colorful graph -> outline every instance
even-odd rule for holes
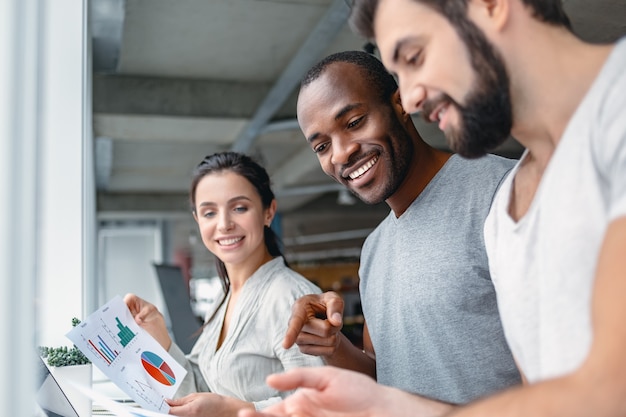
[[[170,411],[166,398],[173,398],[187,372],[151,335],[137,324],[130,310],[121,297],[117,295],[103,306],[89,316],[67,334],[68,338],[114,383],[143,408],[164,413]]]
[[[115,317],[116,323],[116,325],[119,330],[120,331],[116,334],[120,339],[120,343],[125,347],[135,336],[135,335],[129,327],[122,324],[122,323],[118,317]]]
[[[169,365],[160,357],[154,353],[145,350],[141,355],[141,361],[144,368],[151,377],[162,384],[170,386],[176,383],[175,375]]]
[[[103,340],[101,336],[97,335],[97,340],[88,339],[88,342],[93,349],[110,365],[113,361],[119,354],[118,350],[110,348],[108,344]]]
[[[99,318],[96,322],[101,324],[91,329],[89,337],[82,335],[83,340],[85,340],[94,353],[107,363],[107,365],[111,365],[123,350],[135,339],[136,335],[129,327],[123,324],[119,317],[114,317],[115,323],[115,329],[103,319],[105,318]]]

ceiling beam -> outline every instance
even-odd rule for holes
[[[372,232],[373,228],[367,228],[363,229],[351,230],[307,235],[301,235],[290,237],[284,237],[282,240],[286,246],[294,246],[315,244],[340,241],[341,240],[364,239]]]
[[[290,197],[295,196],[301,196],[316,195],[325,193],[329,192],[345,190],[345,187],[338,183],[331,183],[327,184],[320,184],[304,186],[299,186],[288,188],[277,188],[274,195],[278,198]]]
[[[269,123],[263,126],[259,134],[265,134],[274,132],[278,131],[291,130],[301,130],[297,119],[288,119],[286,120],[281,120]]]
[[[347,259],[353,258],[356,260],[360,259],[361,249],[360,245],[355,247],[331,249],[326,249],[314,251],[295,251],[290,248],[286,249],[286,255],[291,262],[316,262],[323,261],[327,262],[333,259],[340,259],[343,263]]]
[[[198,79],[179,79],[159,77],[95,74],[93,78],[93,113],[176,116],[223,118],[244,118],[249,119],[253,116],[259,105],[267,95],[272,86],[271,82],[251,82]],[[276,118],[295,118],[295,106],[289,101],[276,114]]]
[[[314,169],[320,169],[318,160],[309,147],[307,146],[291,157],[274,171],[272,175],[273,183],[276,189],[284,188],[299,182],[308,175]]]
[[[344,26],[351,10],[345,0],[334,0],[323,17],[309,35],[256,111],[253,117],[233,145],[232,150],[242,152],[247,152],[261,132],[265,125],[269,122],[276,112],[293,91],[309,68],[319,59],[321,55]]]
[[[98,113],[93,116],[94,136],[104,136],[121,140],[128,140],[143,141],[150,144],[155,143],[172,142],[181,144],[186,143],[198,143],[229,146],[234,141],[237,135],[245,126],[247,119],[241,118],[211,118],[153,115],[104,114]]]

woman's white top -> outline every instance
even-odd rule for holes
[[[293,302],[303,295],[322,292],[313,283],[286,266],[282,257],[277,257],[263,265],[249,278],[243,286],[231,318],[227,334],[220,348],[216,349],[230,295],[219,308],[214,318],[205,326],[201,335],[189,355],[185,356],[175,343],[170,349],[172,356],[187,368],[188,373],[175,397],[180,397],[190,393],[208,391],[254,403],[258,410],[279,401],[291,393],[275,391],[264,382],[268,375],[297,367],[324,365],[321,358],[301,353],[296,344],[289,349],[282,348]]]

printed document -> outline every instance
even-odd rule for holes
[[[165,400],[174,396],[187,372],[149,333],[137,325],[128,308],[120,296],[116,296],[65,335],[113,382],[143,408],[168,414],[169,406]]]

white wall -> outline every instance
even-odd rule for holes
[[[120,226],[101,227],[98,233],[98,302],[100,306],[107,302],[116,295],[123,296],[130,292],[135,294],[154,304],[167,317],[167,312],[159,282],[156,275],[153,263],[161,264],[163,257],[161,229],[158,224],[138,226],[121,222]]]
[[[38,269],[40,297],[38,340],[43,344],[49,345],[70,344],[64,335],[71,327],[71,318],[75,316],[80,318],[85,315],[84,299],[87,292],[85,272],[91,270],[86,263],[91,261],[87,253],[92,253],[96,237],[87,236],[88,226],[95,221],[95,215],[93,204],[88,203],[93,167],[88,165],[90,159],[83,157],[92,153],[91,129],[87,115],[90,111],[90,86],[88,60],[87,1],[67,0],[46,1],[43,17],[43,52],[41,94],[41,149],[40,202],[38,210],[39,236],[39,257]]]
[[[63,334],[69,329],[71,317],[83,315],[84,272],[93,270],[94,257],[85,260],[86,254],[95,252],[95,238],[92,226],[95,222],[95,206],[93,202],[91,143],[89,78],[88,73],[87,0],[2,0],[0,4],[0,202],[0,315],[0,356],[3,360],[5,376],[0,384],[0,415],[27,416],[34,413],[35,351],[37,344],[70,344]]]
[[[0,4],[0,313],[0,356],[3,360],[5,377],[0,384],[0,415],[5,416],[33,415],[34,352],[24,348],[34,346],[35,312],[35,264],[37,259],[36,244],[36,214],[39,210],[37,194],[37,163],[38,159],[37,138],[39,123],[37,109],[39,65],[40,22],[39,18],[40,4],[35,0],[2,0]]]

